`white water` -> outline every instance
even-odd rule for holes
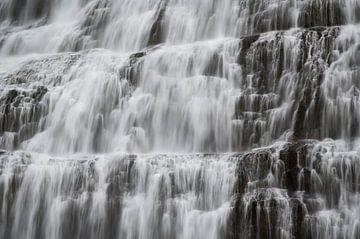
[[[91,156],[75,156],[68,158],[50,158],[44,155],[31,155],[21,152],[1,157],[7,161],[2,167],[1,186],[1,199],[15,197],[13,201],[1,201],[0,211],[2,220],[0,231],[1,238],[116,238],[173,238],[197,238],[205,236],[207,238],[219,238],[221,230],[226,230],[227,216],[230,211],[229,201],[235,179],[234,174],[235,166],[230,156],[166,155],[143,155],[136,157],[118,154]]]
[[[6,150],[0,161],[0,238],[172,238],[300,238],[307,235],[313,238],[356,238],[360,235],[358,209],[360,188],[347,189],[358,181],[356,173],[360,131],[360,27],[360,0],[123,0],[5,0],[0,3],[0,148]],[[292,193],[282,174],[292,172],[280,158],[278,141],[296,142],[302,139],[317,139],[314,151],[308,150],[308,164],[299,165],[298,180],[305,180],[307,171],[311,170],[310,191],[300,186]],[[256,155],[251,160],[256,172],[250,170],[246,180],[238,175],[247,159],[235,155],[239,152],[267,146],[275,148],[270,160],[273,171],[266,173],[266,180],[259,180],[267,169],[261,168]],[[298,232],[295,208],[304,213],[304,228]],[[315,168],[317,158],[320,153],[325,168]],[[331,180],[337,181],[340,189],[330,189]],[[247,188],[239,194],[236,188],[245,182]],[[328,147],[333,147],[336,156],[329,154]],[[320,186],[329,186],[330,195]]]

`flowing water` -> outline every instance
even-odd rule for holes
[[[311,239],[320,238],[333,239],[360,238],[360,82],[360,0],[1,0],[0,5],[0,150],[0,212],[0,238],[9,239],[115,239],[266,238]]]

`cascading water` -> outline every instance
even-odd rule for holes
[[[164,155],[142,156],[115,154],[104,156],[80,156],[69,158],[52,158],[42,155],[16,154],[1,156],[3,161],[0,197],[5,200],[1,201],[1,212],[2,223],[0,230],[2,238],[116,238],[116,234],[121,238],[198,238],[204,236],[208,238],[218,238],[227,227],[227,217],[230,211],[229,201],[235,177],[234,157],[226,156]]]
[[[0,239],[83,239],[87,238],[104,239],[274,238],[305,239],[326,238],[360,238],[360,51],[360,0],[65,0],[2,0],[0,4],[0,149],[0,219]]]

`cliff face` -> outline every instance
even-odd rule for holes
[[[7,0],[0,3],[0,148],[4,149],[0,165],[0,236],[10,238],[266,238],[360,238],[358,176],[360,119],[360,0],[206,0],[131,0],[123,1],[101,0],[26,0]]]

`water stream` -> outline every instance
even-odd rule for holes
[[[231,239],[244,238],[333,239],[360,238],[360,60],[360,0],[6,0],[0,3],[0,150],[0,238],[9,239],[153,239],[188,239],[192,238]]]

